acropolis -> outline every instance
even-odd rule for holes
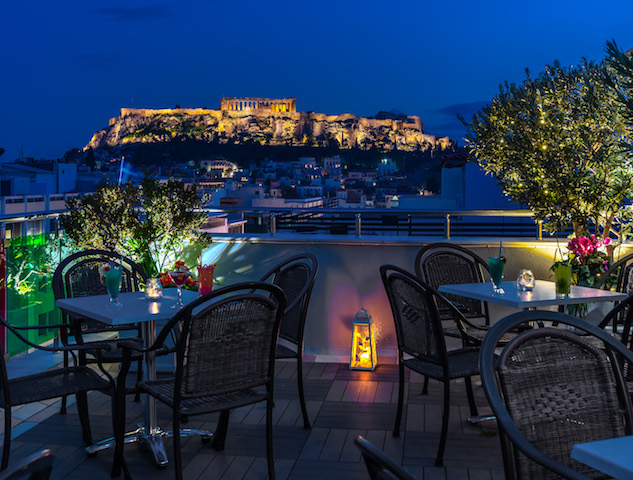
[[[261,98],[255,98],[247,97],[243,98],[223,97],[221,100],[221,110],[237,111],[252,110],[280,113],[287,112],[292,113],[296,112],[296,98],[275,99]]]
[[[125,144],[162,142],[174,139],[193,139],[207,142],[230,143],[237,141],[246,141],[263,145],[313,146],[320,147],[335,145],[343,149],[350,148],[413,151],[447,145],[450,140],[446,137],[439,138],[424,133],[422,119],[413,115],[359,117],[346,113],[335,115],[312,112],[296,112],[296,98],[222,97],[219,110],[204,108],[182,108],[150,109],[122,108],[119,117],[111,118],[108,127],[96,132],[87,147],[100,148]]]

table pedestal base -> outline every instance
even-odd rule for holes
[[[159,428],[155,428],[152,432],[148,432],[146,426],[139,426],[136,430],[126,433],[124,439],[124,444],[136,443],[138,442],[145,446],[147,446],[152,455],[155,465],[160,468],[166,467],[168,463],[167,454],[163,442],[163,436],[168,438],[173,436],[173,430],[163,430]],[[94,444],[86,448],[86,453],[90,455],[115,446],[115,439],[111,437]],[[180,429],[180,437],[196,435],[203,437],[203,441],[208,441],[213,438],[214,432],[204,430],[192,429]]]

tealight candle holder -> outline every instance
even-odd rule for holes
[[[145,299],[154,301],[159,300],[163,297],[163,291],[161,283],[158,278],[148,278],[145,288]]]
[[[517,282],[517,291],[533,291],[535,284],[535,279],[534,275],[531,270],[527,269],[521,269],[518,274],[516,284]]]

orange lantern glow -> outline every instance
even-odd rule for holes
[[[350,363],[350,369],[357,370],[366,370],[373,371],[377,364],[377,355],[376,351],[374,331],[372,327],[373,320],[367,311],[362,307],[356,314],[353,321],[353,328]]]

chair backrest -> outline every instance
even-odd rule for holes
[[[274,374],[274,363],[280,322],[286,304],[284,292],[277,286],[261,282],[246,282],[216,290],[194,301],[174,316],[159,335],[156,342],[164,341],[170,330],[178,325],[182,331],[176,345],[176,394],[184,398],[192,398],[224,393],[267,384],[272,381]]]
[[[59,264],[54,273],[52,284],[55,299],[71,298],[103,294],[107,293],[105,283],[100,274],[100,268],[111,260],[121,264],[123,276],[121,287],[121,292],[136,291],[140,290],[140,283],[147,279],[147,275],[142,268],[129,258],[110,251],[100,250],[87,250],[73,254],[66,258]]]
[[[622,257],[611,266],[598,280],[594,286],[596,288],[612,288],[612,283],[610,279],[612,275],[616,275],[615,290],[624,293],[633,294],[633,253],[631,253]]]
[[[362,436],[359,436],[354,439],[355,444],[360,450],[371,480],[414,480],[416,479],[399,465],[391,458]]]
[[[415,265],[416,274],[425,282],[435,289],[444,284],[479,283],[485,282],[489,264],[476,254],[458,245],[442,242],[437,242],[423,247],[416,256]],[[468,318],[484,318],[487,325],[489,316],[487,303],[479,300],[452,295],[445,295],[449,300],[462,306],[462,313]]]
[[[507,479],[589,478],[598,472],[569,457],[574,444],[627,435],[633,431],[633,415],[622,375],[620,356],[628,362],[633,362],[633,353],[602,329],[571,316],[555,312],[531,311],[510,315],[493,325],[484,339],[480,352],[480,365],[483,387],[499,424]],[[498,359],[494,355],[499,339],[503,333],[521,326],[547,324],[551,322],[558,326],[524,330],[504,347]]]
[[[446,345],[438,309],[433,289],[418,278],[402,269],[392,265],[381,265],[380,270],[381,277],[390,303],[394,319],[400,357],[404,353],[433,362],[439,365],[447,365]]]
[[[290,257],[276,266],[262,277],[262,281],[272,283],[280,287],[286,295],[287,303],[280,329],[280,337],[297,345],[302,344],[306,317],[310,299],[318,270],[318,261],[315,255],[304,253]]]
[[[633,339],[631,334],[631,330],[633,321],[633,293],[628,298],[616,304],[612,310],[607,313],[603,320],[599,324],[597,327],[610,330],[624,345],[631,349],[633,346]]]
[[[96,295],[105,295],[107,291],[104,280],[101,275],[101,268],[110,261],[120,264],[122,269],[122,275],[121,292],[138,292],[147,279],[147,275],[142,267],[129,258],[110,251],[100,250],[85,250],[71,255],[63,260],[57,267],[53,275],[52,286],[55,300]],[[105,327],[95,320],[83,319],[83,329],[87,334],[91,331],[110,330],[121,330],[133,327],[129,325],[122,325],[115,327]],[[66,328],[62,328],[60,334],[64,343],[69,333]],[[71,324],[68,314],[62,313],[62,322],[69,325]]]
[[[15,464],[9,467],[4,471],[0,473],[0,480],[48,480],[51,474],[54,456],[49,448],[35,453],[27,457]]]

